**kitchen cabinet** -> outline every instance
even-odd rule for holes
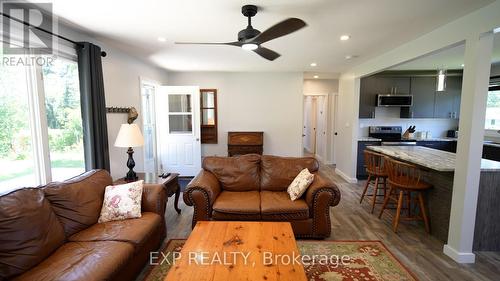
[[[360,97],[359,114],[359,118],[375,118],[376,99],[378,94],[406,94],[406,95],[410,94],[410,77],[397,77],[375,76],[370,77],[362,78],[360,83]]]
[[[462,76],[448,76],[446,83],[446,90],[443,92],[436,92],[434,118],[450,118],[455,119],[459,118],[460,104],[461,94],[462,80]]]
[[[496,161],[500,161],[500,146],[496,146],[484,144],[483,149],[482,158]]]
[[[378,81],[377,77],[367,77],[361,79],[360,90],[359,118],[375,118],[376,97],[378,89]]]
[[[357,160],[357,168],[356,175],[357,179],[365,179],[369,176],[366,172],[366,170],[364,160],[364,150],[365,150],[367,146],[380,146],[382,142],[378,141],[358,141]]]
[[[413,96],[413,106],[409,107],[401,107],[401,118],[434,118],[435,91],[436,77],[411,77],[411,81],[410,92]]]

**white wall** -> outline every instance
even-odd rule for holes
[[[146,61],[126,53],[113,46],[101,42],[91,35],[76,31],[63,25],[59,25],[59,34],[63,35],[75,41],[87,41],[100,46],[102,50],[106,52],[107,56],[102,58],[106,105],[107,106],[129,107],[133,106],[138,110],[139,116],[135,123],[142,125],[140,90],[140,77],[146,78],[157,81],[160,83],[166,83],[167,79],[167,72],[164,70],[145,62]],[[121,124],[127,123],[127,114],[107,114],[108,134],[108,138],[110,154],[110,164],[111,174],[113,178],[123,177],[128,170],[126,163],[128,156],[126,153],[126,148],[117,148],[113,146]],[[136,166],[134,170],[137,172],[143,171],[143,148],[136,148],[134,155]]]
[[[403,131],[410,126],[416,126],[416,131],[429,131],[434,138],[446,137],[447,130],[457,130],[459,119],[445,119],[423,118],[416,118],[412,119],[406,118],[400,118],[400,108],[375,108],[375,114],[376,118],[370,119],[359,119],[359,131],[358,135],[361,137],[368,136],[368,126],[403,126]]]
[[[140,77],[146,78],[166,84],[167,72],[147,64],[122,52],[104,47],[108,55],[103,60],[103,67],[106,102],[106,106],[111,106],[128,107],[133,106],[139,111],[139,116],[135,123],[139,124],[142,131],[142,123],[140,87]],[[127,123],[127,114],[107,114],[108,132],[110,155],[111,174],[115,179],[124,176],[128,170],[126,166],[127,157],[126,148],[122,148],[114,147],[114,143],[120,127],[122,123]],[[134,169],[136,172],[144,170],[143,147],[134,148],[134,159],[137,165]]]
[[[217,88],[218,116],[218,144],[202,144],[202,156],[215,155],[227,156],[227,131],[264,131],[264,153],[269,154],[287,156],[302,156],[302,92],[303,74],[294,72],[281,73],[271,72],[267,73],[239,72],[169,72],[168,85],[172,86],[193,85],[202,88]]]
[[[338,79],[305,79],[303,83],[303,91],[304,95],[315,95],[319,94],[324,95],[328,95],[328,112],[329,114],[327,120],[327,140],[326,144],[327,148],[326,152],[327,154],[327,158],[325,162],[328,164],[335,164],[334,157],[334,126],[335,122],[334,109],[335,108],[334,101],[335,101],[334,97],[338,92]]]

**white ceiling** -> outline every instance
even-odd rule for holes
[[[443,69],[461,69],[464,63],[465,45],[461,43],[460,45],[444,49],[422,57],[399,65],[391,68],[391,70],[420,70]],[[492,63],[500,63],[500,33],[495,34],[493,51],[492,58]]]
[[[196,0],[124,0],[120,1],[102,0],[53,0],[55,14],[84,31],[93,33],[100,41],[120,48],[168,70],[181,71],[195,70],[216,71],[297,71],[331,73],[338,73],[391,49],[494,1],[492,0],[280,0],[259,0],[251,1],[219,0],[204,1]],[[243,4],[257,4],[261,9],[253,19],[253,27],[262,31],[274,24],[289,17],[298,17],[307,22],[309,26],[291,35],[263,44],[283,55],[277,60],[270,62],[234,46],[201,46],[173,45],[174,41],[220,42],[235,41],[238,31],[246,27],[246,20],[240,12]],[[341,42],[338,37],[343,34],[348,34],[353,37],[348,42]],[[157,41],[158,36],[164,37],[168,40],[163,43]],[[350,60],[345,59],[346,54],[359,56]],[[316,61],[319,65],[315,69],[308,65]]]

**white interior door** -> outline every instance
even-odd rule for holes
[[[158,148],[160,167],[161,172],[174,172],[178,173],[182,176],[194,176],[201,170],[201,153],[200,130],[200,108],[199,87],[195,86],[160,86],[156,98],[156,106],[157,124]]]
[[[306,96],[305,98],[304,96],[304,111],[303,138],[303,145],[305,149],[309,152],[313,151],[312,150],[311,145],[311,121],[312,103],[312,99],[310,96]]]
[[[326,135],[327,127],[327,96],[317,96],[316,99],[316,148],[315,153],[317,158],[322,161],[326,161],[326,147],[327,139],[326,141],[327,133]]]

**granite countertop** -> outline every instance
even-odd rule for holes
[[[410,140],[419,141],[457,141],[457,138],[434,138],[422,139],[418,139],[414,138],[416,139],[412,139]],[[366,137],[360,137],[359,136],[358,141],[382,141],[381,139],[370,137]]]
[[[441,172],[454,172],[455,169],[456,153],[447,152],[430,148],[419,146],[368,146],[367,148],[394,158],[421,166],[427,168]],[[481,171],[500,171],[500,162],[484,159],[482,159],[481,166]]]
[[[369,137],[360,137],[359,136],[358,141],[381,141],[383,140],[375,138]]]

